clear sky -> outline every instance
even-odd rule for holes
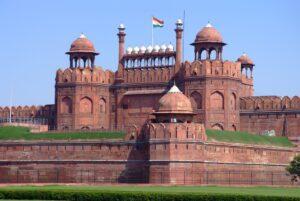
[[[0,106],[9,105],[11,88],[13,90],[13,105],[41,105],[54,103],[54,95],[55,73],[58,68],[68,68],[68,58],[65,54],[73,40],[82,32],[93,42],[100,54],[96,59],[96,64],[113,71],[117,70],[117,25],[124,22],[126,29],[126,46],[134,46],[149,45],[151,41],[151,16],[153,15],[165,21],[165,28],[154,30],[154,42],[160,44],[175,43],[174,23],[177,18],[182,18],[184,9],[186,14],[185,23],[185,60],[193,60],[193,48],[189,45],[194,39],[197,32],[209,22],[220,31],[227,45],[223,52],[223,58],[227,60],[236,60],[244,51],[250,56],[256,65],[254,72],[255,95],[272,95],[289,96],[300,95],[300,0],[236,0],[226,1],[222,0],[166,1],[162,0],[136,1],[123,0],[118,1],[62,0],[25,0],[0,0],[0,42],[1,46],[0,57],[1,70],[0,85]]]

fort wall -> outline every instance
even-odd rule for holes
[[[286,97],[281,98],[277,96],[256,96],[252,97],[245,97],[241,98],[240,104],[241,110],[240,114],[241,128],[242,131],[247,131],[256,134],[260,134],[269,131],[274,130],[276,135],[279,136],[295,137],[299,136],[300,126],[300,99],[296,96],[292,98]]]
[[[0,146],[0,182],[12,183],[17,182],[76,182],[111,182],[164,183],[196,183],[201,184],[208,182],[219,181],[210,173],[217,171],[220,179],[228,180],[228,172],[233,173],[230,177],[231,182],[238,181],[240,176],[252,172],[251,181],[255,185],[255,178],[260,174],[265,177],[266,182],[270,182],[270,176],[262,173],[267,172],[280,175],[281,180],[289,184],[289,177],[282,176],[285,172],[284,168],[298,152],[292,148],[285,148],[249,145],[214,142],[206,142],[205,130],[203,124],[192,123],[178,124],[171,123],[167,124],[156,123],[147,125],[148,131],[140,136],[135,137],[134,140],[112,140],[90,141],[29,141],[25,142],[15,141],[2,142]]]

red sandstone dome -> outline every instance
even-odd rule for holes
[[[85,35],[81,34],[80,37],[75,40],[71,45],[69,53],[70,52],[90,52],[95,53],[95,49],[93,43],[88,39],[87,39]]]
[[[239,62],[241,62],[241,64],[248,65],[253,65],[254,67],[254,64],[252,60],[247,56],[249,55],[246,55],[245,53],[236,60]]]
[[[203,29],[198,32],[195,39],[195,43],[208,42],[212,42],[223,43],[223,40],[221,35],[209,22]]]
[[[190,99],[186,96],[178,89],[176,85],[172,85],[174,86],[162,97],[160,98],[159,103],[159,107],[156,113],[157,114],[193,114],[192,104],[191,103]]]

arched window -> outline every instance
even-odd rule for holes
[[[201,94],[195,91],[193,92],[192,92],[191,96],[191,100],[193,108],[196,109],[202,109],[202,98]]]
[[[206,58],[207,51],[204,49],[200,51],[200,56],[199,54],[200,59],[199,57],[200,60],[205,60]]]
[[[233,92],[230,96],[230,109],[232,110],[236,110],[236,96]]]
[[[199,58],[199,52],[197,50],[195,53],[195,60],[198,60]]]
[[[93,109],[93,104],[91,99],[87,97],[85,97],[81,99],[80,102],[80,113],[92,113]]]
[[[212,128],[212,129],[217,130],[224,130],[223,126],[221,124],[217,123],[213,125]]]
[[[154,66],[159,66],[159,58],[155,58]]]
[[[215,49],[211,49],[209,53],[210,55],[210,60],[216,60],[217,58],[217,53]]]
[[[101,98],[100,101],[99,105],[100,103],[100,113],[106,113],[106,103],[105,99]]]
[[[212,93],[210,97],[210,108],[215,109],[224,109],[224,99],[223,94],[217,91],[213,93]]]
[[[65,114],[69,114],[72,113],[72,102],[71,98],[67,97],[65,97],[62,99],[61,106],[61,113]]]

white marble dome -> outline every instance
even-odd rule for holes
[[[160,51],[161,52],[165,52],[167,48],[167,46],[163,44],[162,46],[161,44]]]
[[[153,50],[153,48],[150,44],[147,48],[146,53],[151,53]]]
[[[133,48],[132,47],[128,47],[126,50],[127,55],[128,54],[131,54],[133,50]]]
[[[154,52],[159,52],[160,46],[159,45],[155,45],[153,51]]]
[[[167,47],[166,51],[169,52],[175,51],[174,50],[174,46],[170,44],[167,46]]]
[[[139,47],[136,46],[135,48],[134,46],[133,53],[137,54],[139,51]]]
[[[145,53],[146,51],[146,47],[145,46],[141,46],[139,52],[140,53]]]

